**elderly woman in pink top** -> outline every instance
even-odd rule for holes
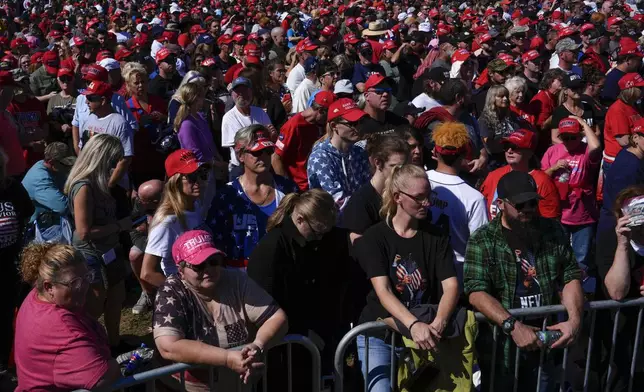
[[[17,368],[18,384],[16,391],[66,391],[80,389],[93,389],[109,385],[118,379],[120,372],[118,364],[112,357],[104,328],[84,310],[85,300],[93,277],[83,256],[70,246],[58,244],[32,244],[25,249],[21,261],[21,272],[24,280],[32,285],[33,289],[24,301],[19,311],[16,324],[15,347],[15,360]]]
[[[595,185],[602,157],[601,143],[594,131],[584,120],[576,116],[563,118],[558,124],[559,132],[558,137],[563,143],[553,145],[548,148],[541,161],[541,166],[545,173],[552,177],[559,191],[562,210],[561,222],[567,233],[571,236],[573,250],[582,271],[587,269],[589,262],[588,258],[595,234],[595,225],[598,219],[599,213],[596,203],[596,194]],[[584,288],[587,292],[595,290],[589,282]]]

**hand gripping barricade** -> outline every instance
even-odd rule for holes
[[[185,391],[185,372],[192,369],[198,368],[204,366],[182,363],[176,363],[132,375],[119,380],[105,391],[123,391],[127,388],[138,385],[144,385],[147,392],[156,391],[155,382],[163,378],[170,377],[177,373],[181,374],[179,379],[181,391]],[[312,381],[312,392],[320,392],[321,371],[320,356],[319,351],[313,342],[301,335],[286,335],[282,341],[272,346],[269,350],[279,346],[286,346],[288,366],[288,391],[283,392],[293,392],[292,381],[292,356],[291,349],[292,345],[300,345],[307,349],[311,356],[313,380]],[[215,383],[215,367],[209,367],[209,389],[212,390]],[[264,392],[268,390],[267,381],[271,374],[266,374],[267,367],[265,365],[261,380]],[[236,391],[242,391],[242,385],[239,380]],[[74,392],[87,392],[84,390],[78,390]],[[242,346],[232,350],[241,350]],[[224,391],[227,392],[236,392],[234,391]]]
[[[642,385],[634,383],[636,373],[644,371],[642,360],[638,361],[641,353],[642,317],[644,313],[644,297],[630,300],[620,301],[607,300],[585,303],[582,331],[575,344],[562,350],[555,350],[560,352],[555,381],[559,391],[576,390],[593,390],[612,391],[619,382],[617,379],[622,378],[623,385],[628,391],[641,390]],[[393,347],[396,340],[396,334],[384,322],[378,321],[358,325],[346,334],[339,344],[334,357],[335,380],[334,391],[343,392],[345,355],[349,347],[360,334],[365,336],[365,353],[369,352],[369,335],[381,334],[385,331],[392,331],[387,340]],[[490,371],[482,374],[473,373],[472,385],[480,384],[480,378],[486,379],[484,392],[501,390],[498,386],[502,380],[495,370],[498,363],[502,359],[498,349],[504,336],[499,327],[490,325],[493,344],[484,348],[492,352],[485,352],[491,361]],[[526,309],[513,309],[509,312],[519,320],[542,318],[542,331],[546,331],[546,322],[549,317],[555,319],[565,317],[566,311],[563,305],[557,305]],[[392,391],[399,391],[401,385],[396,377],[402,374],[400,369],[404,367],[397,364],[397,356],[395,351],[391,349],[391,360],[390,379]],[[540,358],[535,385],[520,385],[522,390],[540,390],[544,365],[544,358],[549,349],[545,348],[540,353]],[[520,350],[514,350],[515,354],[511,356],[514,372],[511,382],[511,391],[517,391],[519,386]],[[581,351],[582,355],[575,364],[583,374],[576,376],[577,385],[571,386],[573,360],[568,356],[571,350]],[[489,322],[482,314],[476,313],[475,317],[480,326]],[[369,368],[369,356],[365,355],[365,368]],[[600,362],[599,359],[604,359],[598,367],[593,368],[591,364]],[[369,391],[368,384],[365,380],[363,391]],[[623,333],[625,323],[632,327]],[[602,356],[602,344],[605,350]],[[440,352],[436,355],[440,361]],[[401,361],[407,360],[401,355]]]

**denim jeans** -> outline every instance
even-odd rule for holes
[[[612,164],[612,162],[607,162],[606,160],[602,160],[602,167],[603,177],[604,181],[606,178],[606,176]]]
[[[372,392],[391,392],[390,384],[391,384],[390,376],[391,372],[391,345],[387,343],[382,339],[377,337],[369,337],[369,370],[367,375],[365,348],[365,335],[359,335],[356,340],[359,360],[361,361],[362,371],[363,376],[369,385],[367,391]],[[397,348],[396,350],[397,354],[403,349]]]
[[[593,261],[589,254],[592,248],[595,232],[595,224],[589,224],[585,225],[562,225],[566,233],[571,239],[573,252],[580,268],[582,271],[582,285],[585,293],[594,293],[595,291],[596,279],[587,275],[588,270],[594,265]]]

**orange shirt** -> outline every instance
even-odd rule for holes
[[[546,218],[561,218],[560,198],[558,191],[552,179],[544,172],[540,170],[531,170],[530,174],[536,182],[537,188],[537,192],[542,198],[539,202],[538,206],[540,215]],[[497,190],[499,179],[512,170],[510,166],[506,165],[491,172],[487,177],[480,188],[480,192],[484,195],[490,220],[494,219],[499,211],[496,201],[498,199]]]

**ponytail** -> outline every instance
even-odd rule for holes
[[[300,197],[299,193],[290,193],[283,198],[278,206],[274,212],[269,218],[267,222],[266,232],[271,230],[275,227],[281,225],[285,217],[289,216],[292,212]]]
[[[267,232],[283,223],[284,219],[291,216],[295,211],[305,217],[311,227],[318,229],[321,232],[329,229],[335,225],[337,217],[337,207],[332,196],[323,190],[319,189],[312,189],[300,194],[292,193],[285,196],[275,211],[268,220],[267,225]]]
[[[380,211],[381,217],[387,222],[389,222],[397,212],[397,204],[394,198],[394,194],[399,192],[408,179],[413,178],[420,178],[427,179],[427,176],[424,170],[418,166],[410,164],[405,164],[393,168],[390,175],[386,180],[383,195],[383,202]]]
[[[178,132],[180,128],[182,123],[185,119],[190,114],[191,110],[191,106],[192,105],[181,102],[181,104],[177,112],[177,114],[174,121],[173,127],[175,132]]]
[[[204,87],[201,83],[184,83],[179,89],[176,94],[175,98],[179,101],[181,105],[178,111],[173,124],[173,129],[178,132],[183,121],[190,115],[193,105],[195,105]]]

